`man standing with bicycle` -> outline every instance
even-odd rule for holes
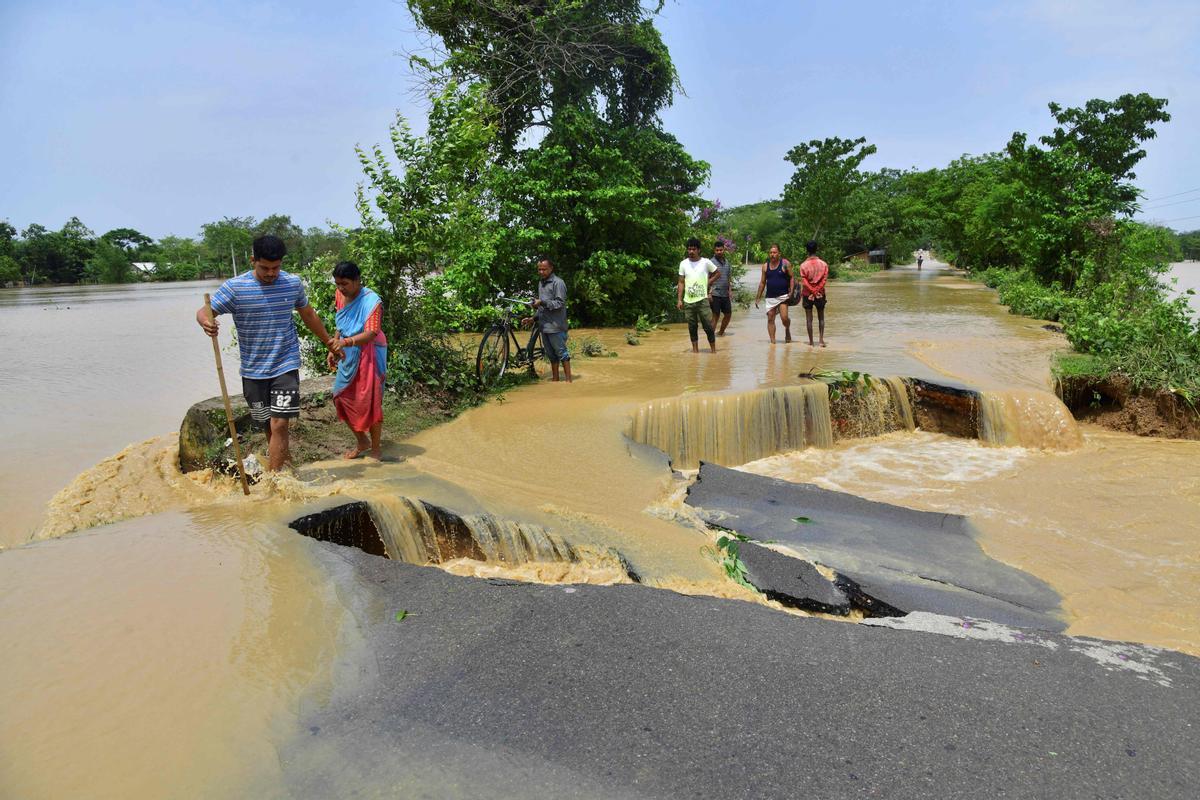
[[[566,283],[554,273],[554,263],[548,258],[543,258],[536,263],[539,277],[538,298],[531,304],[535,310],[535,317],[522,319],[522,327],[528,327],[536,322],[540,327],[545,352],[551,364],[553,381],[559,381],[559,369],[561,361],[565,382],[572,382],[569,352],[567,348]]]

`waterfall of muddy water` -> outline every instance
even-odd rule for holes
[[[544,530],[576,548],[620,553],[647,585],[749,599],[702,550],[713,538],[679,501],[687,484],[673,478],[665,457],[623,436],[640,407],[661,399],[795,387],[799,372],[844,369],[962,383],[988,390],[1048,390],[1050,353],[1066,345],[1062,336],[1006,312],[990,291],[928,264],[922,273],[898,268],[856,284],[831,283],[825,349],[767,343],[763,311],[738,311],[716,354],[692,354],[683,326],[669,326],[628,347],[622,330],[588,331],[620,357],[576,359],[574,384],[530,384],[392,447],[404,464],[324,463],[255,487],[247,500],[227,478],[177,473],[170,436],[191,403],[217,393],[209,345],[191,319],[205,285],[180,286],[169,302],[147,287],[113,289],[122,323],[82,288],[61,308],[37,305],[40,295],[0,290],[0,392],[0,429],[6,446],[0,452],[0,643],[0,794],[13,797],[282,796],[275,745],[299,732],[288,721],[307,689],[317,693],[354,627],[342,623],[356,584],[314,569],[310,559],[329,548],[286,529],[286,521],[337,501],[403,496]],[[1049,581],[1073,615],[1071,631],[1200,651],[1199,596],[1200,443],[1147,440],[1086,430],[1082,448],[1060,451],[994,446],[918,432],[799,450],[751,466],[878,499],[972,516],[991,555]],[[25,545],[49,498],[62,489],[43,531],[49,536],[123,518],[103,528]],[[439,566],[480,575],[500,562],[455,559]],[[227,352],[225,366],[233,381],[235,358]]]
[[[986,445],[981,442],[927,433],[891,434],[877,439],[841,442],[830,449],[800,451],[761,460],[741,467],[754,473],[850,492],[872,499],[925,510],[969,515],[981,534],[981,545],[992,556],[1046,580],[1062,595],[1072,634],[1144,642],[1200,654],[1200,491],[1200,442],[1141,439],[1085,426],[1081,447],[1064,453]]]
[[[897,411],[904,429],[910,431],[916,428],[907,386],[901,378],[893,376],[888,376],[883,379],[888,391],[892,407]]]
[[[725,395],[692,394],[681,397],[653,401],[642,406],[635,413],[629,435],[634,441],[652,446],[666,453],[677,468],[697,469],[701,460],[727,465],[736,465],[777,453],[812,446],[830,446],[833,440],[828,389],[824,383],[814,383]]]
[[[453,573],[486,577],[498,576],[541,582],[578,582],[605,585],[631,582],[619,555],[612,551],[593,547],[575,547],[542,526],[497,518],[489,514],[460,516],[443,511],[418,499],[396,495],[378,494],[370,502],[370,508],[388,557],[414,564],[436,564]]]
[[[1079,427],[1070,412],[1056,396],[1045,392],[1025,391],[982,391],[980,395],[980,402],[978,410],[980,439],[990,444],[1008,447],[1022,447],[1055,450],[1075,449],[1083,443]]]

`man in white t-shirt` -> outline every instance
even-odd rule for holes
[[[677,308],[683,310],[684,318],[687,323],[693,352],[699,353],[697,323],[703,327],[709,343],[711,352],[716,353],[716,339],[710,302],[712,286],[719,277],[718,268],[710,259],[700,257],[701,241],[694,237],[686,242],[687,258],[680,262],[678,274],[677,297]]]

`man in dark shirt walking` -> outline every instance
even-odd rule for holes
[[[731,299],[732,295],[731,284],[731,265],[726,259],[726,253],[725,242],[718,238],[714,246],[712,262],[717,266],[717,276],[711,284],[710,293],[710,305],[715,319],[721,319],[717,335],[724,336],[725,331],[731,320]]]
[[[565,282],[554,273],[554,266],[550,258],[543,258],[536,264],[539,276],[538,299],[533,302],[535,317],[522,319],[522,325],[526,327],[535,323],[540,326],[544,349],[551,363],[552,381],[559,381],[559,369],[561,361],[565,382],[572,382],[569,352],[567,348],[566,291]]]

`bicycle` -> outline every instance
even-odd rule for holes
[[[485,388],[491,387],[502,378],[511,363],[514,368],[528,367],[530,376],[537,378],[535,362],[546,354],[541,341],[540,329],[535,320],[528,343],[522,346],[515,333],[519,328],[519,320],[515,315],[518,310],[530,306],[531,299],[506,297],[501,293],[497,299],[503,306],[500,320],[494,323],[485,333],[478,348],[476,362],[476,377]]]

